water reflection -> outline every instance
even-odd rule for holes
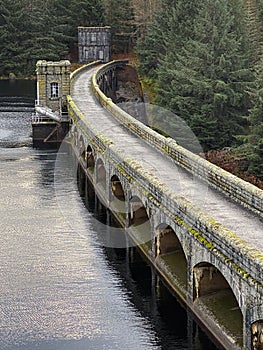
[[[130,300],[136,307],[144,318],[150,321],[153,326],[156,333],[155,344],[162,349],[169,350],[189,349],[196,350],[213,350],[217,349],[216,345],[207,337],[194,320],[192,315],[184,308],[176,297],[172,295],[154,270],[145,260],[141,255],[137,248],[127,242],[127,248],[113,248],[105,247],[104,237],[98,232],[98,240],[102,236],[101,243],[104,247],[105,255],[111,268],[113,268],[121,279],[122,286],[127,290],[127,294]],[[84,204],[89,211],[93,213],[94,225],[99,222],[109,227],[120,227],[108,209],[102,205],[95,192],[92,183],[86,178],[84,182],[82,177],[78,177],[78,188]],[[128,239],[123,229],[122,231],[123,237],[118,237],[124,241]],[[102,226],[99,223],[98,228]]]
[[[0,218],[0,350],[7,350],[116,350],[122,349],[133,350],[171,350],[211,350],[215,348],[205,335],[173,296],[168,292],[159,279],[134,248],[126,249],[104,248],[99,238],[106,236],[111,227],[117,224],[110,214],[101,204],[95,194],[92,186],[88,186],[82,193],[86,209],[79,195],[76,184],[76,175],[70,171],[70,166],[56,169],[62,185],[58,199],[54,181],[54,171],[57,155],[51,151],[36,151],[31,148],[31,115],[25,110],[21,112],[0,112],[0,173],[1,177]],[[9,95],[9,82],[0,82],[0,95]],[[19,92],[27,90],[24,85]],[[98,227],[98,221],[105,224]],[[64,209],[59,204],[64,203]],[[123,240],[127,239],[123,233]]]
[[[149,322],[143,318],[127,298],[119,279],[113,268],[106,262],[102,248],[96,241],[96,234],[89,216],[80,199],[73,180],[68,178],[65,194],[67,201],[67,194],[72,193],[70,198],[71,214],[75,217],[74,230],[68,225],[56,203],[52,169],[55,163],[54,154],[48,153],[36,152],[29,148],[7,149],[9,156],[23,161],[1,163],[1,187],[0,208],[1,219],[0,250],[0,277],[1,281],[0,298],[0,348],[9,350],[28,349],[98,349],[159,349],[155,345],[155,337]],[[0,156],[7,151],[0,147]]]

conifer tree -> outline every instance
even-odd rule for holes
[[[0,32],[1,39],[0,42],[0,56],[1,60],[0,65],[0,74],[8,74],[11,70],[17,74],[34,74],[35,64],[38,59],[46,59],[55,60],[60,58],[67,52],[67,48],[60,42],[57,31],[55,31],[55,22],[52,22],[52,18],[49,11],[49,7],[43,6],[43,2],[26,0],[20,1],[0,0],[1,13]]]
[[[22,69],[21,62],[19,56],[21,53],[23,40],[25,33],[23,26],[23,22],[22,17],[23,15],[20,1],[16,0],[15,1],[7,0],[0,0],[0,74],[7,74],[16,66],[18,71]]]
[[[82,1],[74,0],[55,0],[52,6],[52,11],[53,15],[52,17],[56,19],[55,28],[55,32],[61,33],[60,42],[64,43],[68,48],[68,50],[72,57],[76,56],[77,48],[76,49],[77,44],[78,26],[99,26],[104,25],[104,11],[103,6],[101,0],[80,0]]]
[[[244,143],[245,154],[246,154],[248,161],[248,171],[252,173],[258,177],[263,181],[263,71],[261,67],[263,62],[261,61],[257,71],[257,77],[254,88],[251,91],[251,100],[253,104],[249,116],[250,127],[249,131],[249,135],[245,139],[246,143]]]
[[[227,0],[204,0],[196,4],[198,11],[190,26],[192,30],[188,32],[187,36],[176,33],[170,32],[167,42],[167,53],[160,61],[158,68],[158,104],[167,107],[187,122],[200,141],[205,150],[233,145],[236,141],[235,135],[242,133],[245,121],[242,116],[246,114],[248,97],[246,91],[247,85],[253,78],[248,66],[243,50],[243,40],[240,34],[240,27],[235,32],[235,22],[232,8]],[[172,45],[174,38],[180,43]],[[184,1],[185,8],[187,3],[192,1]],[[234,2],[240,5],[240,0]]]
[[[42,59],[51,60],[55,61],[66,57],[68,49],[62,39],[63,33],[59,27],[56,19],[52,16],[51,7],[43,8],[40,4],[36,4],[29,10],[27,10],[27,14],[24,18],[24,22],[26,34],[23,43],[23,50],[21,57],[24,63],[24,68],[23,70],[24,74],[33,74],[37,60]],[[26,11],[25,7],[23,11]]]
[[[252,106],[248,118],[250,124],[249,131],[242,139],[243,143],[241,150],[245,155],[248,161],[248,171],[263,180],[263,112],[262,114],[263,106],[263,70],[262,66],[263,62],[262,40],[261,37],[263,26],[263,1],[259,0],[253,4],[256,10],[253,14],[249,13],[248,24],[249,27],[248,34],[251,44],[251,61],[254,65],[252,67],[256,78],[254,86],[248,90],[250,91],[251,104]]]
[[[113,52],[120,53],[128,53],[133,47],[137,33],[137,29],[135,24],[134,9],[131,0],[109,0],[105,6],[106,10],[106,19],[107,25],[111,26],[112,40],[112,46]]]
[[[56,60],[68,58],[71,50],[73,51],[75,43],[77,43],[77,27],[81,25],[103,25],[103,13],[102,0],[84,0],[80,1],[58,0],[47,0],[44,2],[41,0],[0,0],[0,75],[5,75],[12,71],[16,73],[25,75],[34,74],[35,68],[35,64],[38,59]]]
[[[174,0],[171,1],[163,0],[162,6],[162,10],[156,14],[154,21],[150,23],[147,32],[138,40],[136,50],[137,48],[137,54],[140,61],[139,69],[142,74],[147,76],[151,78],[156,78],[156,70],[158,66],[160,55],[165,55],[167,43],[166,42],[168,34],[171,30],[170,25],[174,26],[177,22],[178,18],[175,11],[175,5],[176,1]]]
[[[103,5],[101,1],[99,0],[74,0],[70,2],[70,8],[75,26],[100,26],[104,24],[104,14]]]

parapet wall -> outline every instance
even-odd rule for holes
[[[262,254],[251,247],[232,232],[224,227],[196,208],[185,199],[169,191],[157,178],[145,171],[142,165],[126,157],[119,151],[118,147],[109,140],[92,125],[84,121],[83,115],[69,95],[68,98],[68,107],[70,116],[74,123],[79,129],[83,135],[103,153],[106,154],[113,164],[121,165],[121,171],[129,177],[131,181],[135,181],[143,188],[145,192],[150,194],[154,201],[161,204],[163,209],[169,212],[172,218],[191,235],[195,237],[200,243],[217,255],[234,269],[244,278],[254,285],[263,284],[263,259]]]
[[[100,63],[102,62],[99,60],[92,62],[82,66],[75,70],[70,74],[70,79],[71,85],[77,77],[85,71],[90,69],[95,66],[98,66],[99,62]]]
[[[98,69],[92,80],[92,88],[95,95],[102,105],[124,125],[131,131],[143,139],[148,143],[161,152],[175,161],[179,165],[194,175],[207,182],[212,186],[225,194],[232,199],[251,210],[263,218],[263,191],[251,184],[237,177],[182,147],[177,144],[175,140],[163,136],[159,134],[135,119],[113,103],[111,99],[106,96],[100,89],[97,83],[100,77],[115,66],[123,65],[127,64],[127,61],[113,61]]]
[[[192,294],[193,268],[201,261],[211,262],[226,278],[235,295],[244,318],[243,326],[245,343],[242,349],[251,349],[250,342],[251,324],[262,318],[263,255],[221,224],[202,212],[191,203],[166,187],[161,180],[145,170],[143,165],[129,158],[119,150],[118,145],[107,139],[103,133],[97,130],[96,123],[90,123],[69,95],[68,97],[68,110],[73,124],[72,131],[72,145],[80,162],[84,162],[82,157],[83,145],[87,150],[90,145],[97,160],[103,157],[107,170],[106,181],[108,185],[112,174],[111,169],[127,182],[127,188],[137,188],[151,210],[153,220],[163,215],[172,220],[181,236],[189,249],[186,255],[189,259],[188,272],[188,287],[187,296],[182,292],[180,284],[175,286],[174,280],[167,277],[164,266],[155,264],[153,250],[141,249],[175,291],[179,292],[183,300],[215,335],[218,329],[213,329],[213,318],[209,318],[198,303],[192,301]],[[137,121],[114,105],[98,88],[95,74],[92,85],[94,93],[104,106],[115,115],[123,124],[165,155],[172,158],[177,163],[200,177],[207,172],[215,177],[220,169],[209,163],[197,156],[177,145],[175,141],[157,134]],[[93,67],[95,63],[85,66],[74,72],[71,76],[71,83],[81,73]],[[228,338],[226,348],[239,349],[228,336],[223,339],[220,332],[219,338],[223,345]],[[231,174],[223,172],[223,177],[226,182],[226,187],[228,191],[234,185],[227,183],[228,177],[232,178]],[[238,186],[235,177],[233,176],[233,182]],[[97,75],[102,70],[98,66]],[[129,202],[129,196],[127,192],[126,197]],[[259,190],[259,196],[263,194]],[[254,211],[259,212],[255,207]],[[217,181],[221,181],[218,176]],[[247,188],[248,193],[251,188]],[[262,197],[258,198],[262,201]]]

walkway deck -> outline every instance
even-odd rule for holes
[[[122,153],[142,164],[145,169],[157,177],[169,188],[177,194],[185,198],[202,211],[232,231],[254,248],[263,252],[263,222],[253,213],[232,201],[224,195],[211,188],[200,181],[191,177],[186,171],[177,166],[170,160],[152,147],[136,136],[130,133],[112,116],[105,110],[101,106],[93,95],[91,89],[91,78],[98,66],[79,75],[76,79],[72,87],[71,96],[77,106],[85,116],[84,119],[91,123],[120,149]]]

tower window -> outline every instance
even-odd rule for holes
[[[58,98],[59,96],[58,91],[59,93],[58,88],[58,84],[57,82],[53,82],[50,84],[51,92],[51,98]]]

